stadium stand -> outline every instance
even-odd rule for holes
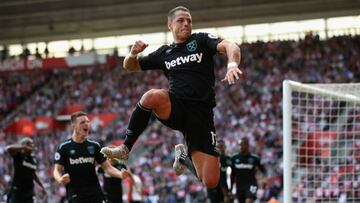
[[[236,141],[241,135],[249,136],[251,146],[258,146],[252,150],[261,156],[268,173],[267,179],[263,181],[258,192],[258,199],[265,202],[272,198],[281,199],[282,185],[282,138],[281,85],[284,78],[306,82],[359,82],[360,74],[360,36],[349,36],[335,37],[322,41],[315,35],[308,35],[304,39],[297,41],[282,41],[245,43],[241,45],[242,55],[242,68],[246,74],[239,84],[233,85],[220,84],[220,80],[225,74],[225,59],[221,56],[216,56],[216,76],[218,80],[216,87],[218,104],[215,110],[215,122],[218,136],[225,141],[229,153],[235,152],[237,148]],[[7,123],[0,135],[0,165],[10,167],[0,167],[0,191],[4,191],[0,197],[0,201],[4,201],[12,170],[11,158],[4,151],[5,144],[15,142],[17,136],[22,136],[27,133],[32,136],[39,147],[38,152],[40,177],[43,181],[50,197],[48,202],[58,202],[65,196],[65,190],[51,178],[54,151],[59,142],[70,135],[70,129],[63,121],[55,120],[58,116],[72,110],[64,108],[72,106],[76,109],[81,109],[92,115],[92,136],[104,144],[111,142],[120,142],[132,109],[144,91],[153,87],[166,87],[166,78],[159,72],[129,74],[121,68],[121,59],[117,59],[116,66],[106,64],[95,64],[84,66],[49,70],[9,71],[0,75],[0,121],[11,115],[19,119],[26,118],[33,122],[42,117],[52,118],[54,123],[51,129],[35,125],[34,130],[17,132],[9,129],[11,122]],[[174,155],[173,146],[183,141],[182,135],[170,130],[154,120],[137,143],[143,148],[136,147],[131,155],[129,162],[143,180],[145,191],[144,195],[149,199],[156,199],[160,202],[206,202],[205,189],[192,175],[176,177],[171,167]],[[353,167],[345,170],[359,171],[359,160],[354,160]],[[335,188],[331,195],[341,196],[343,188]],[[111,112],[115,117],[104,119],[100,116]],[[360,193],[350,194],[350,197],[359,197]],[[300,199],[303,191],[299,190],[297,194]],[[321,178],[329,179],[325,176],[315,178],[322,182]],[[358,147],[360,143],[352,143]],[[325,170],[336,171],[330,168]]]

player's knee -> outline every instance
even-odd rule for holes
[[[156,108],[157,107],[159,103],[164,103],[166,100],[167,98],[165,93],[164,95],[164,90],[160,89],[152,89],[148,91],[147,91],[142,97],[140,101],[141,105],[147,108],[152,109]]]
[[[148,91],[144,94],[143,95],[140,101],[141,105],[148,108],[152,108],[153,107],[155,102],[156,102],[158,95],[158,91],[154,89],[152,89]]]

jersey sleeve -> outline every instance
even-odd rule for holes
[[[98,164],[102,164],[105,160],[106,162],[106,157],[101,153],[100,152],[101,148],[100,145],[95,145],[95,150],[96,148],[95,153],[95,159]]]
[[[210,54],[213,55],[216,53],[217,53],[217,46],[223,39],[215,35],[208,33],[199,33],[199,37],[204,45],[207,47]]]
[[[64,165],[65,156],[64,152],[63,147],[58,147],[58,148],[54,155],[54,162],[61,165]]]
[[[166,49],[166,45],[160,47],[160,48],[146,56],[140,57],[139,58],[139,63],[142,70],[148,70],[163,69],[164,66],[161,60],[161,56],[162,52]]]
[[[127,169],[126,165],[121,163],[119,163],[119,169],[118,167],[119,170],[123,169]]]

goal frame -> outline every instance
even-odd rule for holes
[[[360,103],[360,98],[356,96],[347,94],[341,94],[337,92],[320,88],[312,85],[294,81],[290,80],[284,80],[283,83],[283,129],[283,191],[283,202],[290,203],[292,202],[292,159],[292,102],[292,94],[293,90],[305,90],[309,93],[317,94],[345,100]]]

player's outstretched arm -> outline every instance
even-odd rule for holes
[[[47,193],[43,184],[37,174],[36,172],[35,175],[35,182],[40,186],[42,193],[43,196],[46,196],[47,194]]]
[[[24,147],[22,145],[18,144],[14,144],[6,146],[5,150],[11,155],[13,155],[17,153],[22,151]]]
[[[36,149],[33,147],[27,146],[25,145],[17,144],[14,144],[6,146],[5,150],[11,155],[13,156],[14,155],[19,152],[21,152],[25,150],[26,151],[33,151]]]
[[[107,173],[112,177],[118,178],[122,178],[122,179],[130,176],[130,172],[128,170],[124,169],[119,170],[112,166],[110,162],[107,160],[105,161],[101,164],[101,165],[105,172]]]
[[[227,82],[230,84],[234,84],[236,81],[240,79],[240,75],[244,74],[242,72],[238,67],[240,63],[241,57],[240,49],[238,45],[233,42],[232,42],[225,39],[224,40],[220,42],[217,46],[217,50],[221,53],[226,54],[226,55],[228,59],[227,72],[222,82]]]
[[[123,64],[123,66],[126,70],[131,71],[140,71],[141,69],[138,58],[138,54],[142,52],[142,51],[149,45],[140,40],[139,40],[135,42],[135,43],[132,47],[130,52],[125,58]]]

